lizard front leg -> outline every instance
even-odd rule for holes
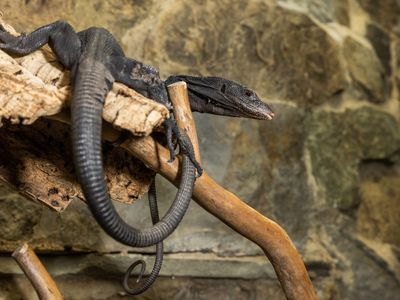
[[[152,66],[147,65],[129,58],[123,57],[115,57],[112,64],[115,69],[115,81],[122,83],[135,90],[143,95],[152,99],[164,105],[172,112],[172,105],[168,98],[168,94],[166,90],[165,83],[160,79],[158,70]],[[180,131],[176,123],[171,117],[165,120],[163,125],[166,131],[167,142],[167,146],[170,152],[170,161],[172,162],[175,158],[174,146],[172,139],[173,133],[177,139],[179,145],[183,151],[187,155],[194,165],[199,176],[201,176],[203,169],[197,161],[190,140],[182,138]]]
[[[164,239],[174,230],[181,220],[189,205],[195,178],[194,167],[185,152],[182,161],[182,172],[181,183],[174,201],[170,208],[162,219],[150,228],[142,230],[137,229],[124,222],[117,213],[109,197],[104,179],[101,151],[101,135],[102,113],[104,100],[114,81],[114,71],[111,61],[113,57],[124,57],[122,50],[109,32],[104,29],[93,27],[75,34],[71,26],[64,22],[56,22],[40,28],[29,34],[18,37],[14,37],[4,32],[0,36],[5,44],[0,44],[2,48],[17,54],[27,54],[41,47],[47,42],[51,47],[62,64],[71,70],[73,93],[71,107],[73,156],[76,172],[84,194],[90,209],[97,221],[107,233],[117,240],[128,245],[142,247],[160,243]],[[189,139],[185,136],[181,136],[184,140]]]
[[[27,35],[13,37],[3,31],[0,36],[3,40],[2,48],[14,53],[25,54],[35,50],[47,41],[62,64],[71,69],[71,80],[73,88],[73,94],[71,106],[73,155],[76,172],[84,194],[92,214],[105,231],[118,241],[131,246],[143,247],[156,244],[163,240],[172,233],[183,217],[189,205],[194,182],[194,167],[186,153],[183,155],[181,184],[170,208],[161,220],[155,225],[150,228],[139,230],[124,222],[116,211],[109,197],[104,179],[101,151],[101,138],[102,110],[105,97],[111,87],[115,77],[112,59],[119,56],[123,62],[123,53],[117,42],[109,32],[104,29],[92,27],[77,34],[70,25],[61,21],[44,26]]]
[[[48,43],[56,55],[59,61],[67,68],[72,69],[76,64],[78,62],[81,48],[81,42],[77,34],[69,24],[63,21],[58,21],[51,24],[40,27],[31,33],[27,35],[24,34],[16,37],[5,31],[1,25],[0,28],[0,39],[3,43],[0,44],[0,48],[18,55],[26,55],[31,53]]]

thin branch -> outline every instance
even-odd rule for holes
[[[193,195],[194,200],[205,209],[240,234],[260,246],[273,265],[283,289],[287,299],[296,300],[309,300],[316,299],[312,284],[309,277],[304,264],[294,245],[285,231],[276,223],[261,214],[240,200],[237,196],[221,187],[205,172],[202,176],[196,180]],[[150,137],[134,138],[130,139],[123,144],[124,148],[141,160],[149,167],[177,186],[179,184],[178,179],[178,173],[180,169],[180,160],[176,160],[172,163],[168,163],[169,155],[169,151],[157,143]],[[112,132],[107,132],[108,137],[112,137]]]
[[[25,274],[32,284],[40,299],[45,300],[62,300],[63,296],[57,287],[54,281],[49,274],[35,253],[32,249],[27,243],[24,243],[16,249],[12,254],[12,256],[16,261]]]
[[[194,199],[204,208],[240,234],[259,245],[272,263],[286,295],[287,299],[305,300],[316,299],[312,284],[299,254],[285,231],[277,224],[250,207],[233,194],[220,186],[205,172],[196,182],[193,195]],[[159,144],[150,136],[138,138],[130,138],[121,145],[133,155],[143,161],[145,165],[157,172],[174,184],[178,186],[178,172],[180,168],[180,157],[172,163],[168,163],[169,157],[169,151]],[[120,132],[105,124],[103,132],[105,139],[113,141],[119,137]],[[53,117],[64,122],[69,122],[69,115],[63,112]],[[192,140],[196,146],[198,141],[192,136]],[[188,129],[188,133],[196,131],[193,129]],[[31,93],[28,88],[23,93]],[[34,92],[40,93],[40,89]],[[8,91],[11,95],[14,91]],[[181,93],[184,97],[188,97]]]
[[[201,163],[198,138],[195,124],[191,110],[188,96],[187,87],[187,83],[180,81],[182,82],[177,82],[168,86],[168,90],[173,106],[175,119],[177,120],[178,126],[186,132],[190,139],[192,143],[194,149],[196,160]]]

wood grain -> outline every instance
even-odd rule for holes
[[[294,300],[308,300],[316,299],[312,284],[308,275],[304,264],[300,256],[286,232],[277,224],[247,205],[232,193],[226,190],[213,180],[205,171],[202,176],[196,180],[193,197],[202,207],[243,236],[260,246],[274,267],[287,299]],[[130,138],[122,144],[125,149],[138,158],[147,166],[160,174],[175,185],[179,184],[179,173],[181,160],[179,156],[174,162],[168,164],[169,156],[169,151],[149,136]],[[187,115],[187,108],[181,112],[177,111],[178,120],[186,120],[182,126],[187,126],[188,134],[192,134],[191,138],[194,145],[198,145],[195,129],[186,119],[192,117]],[[104,138],[111,141],[115,141],[121,133],[108,125],[104,125]],[[182,100],[184,105],[187,105],[187,94],[182,90],[169,87],[174,99],[178,97],[178,103]],[[67,123],[69,119],[68,113],[62,112],[52,117]],[[47,95],[49,100],[58,101],[56,96]],[[30,94],[30,87],[26,87],[24,93]],[[39,97],[42,92],[34,89],[35,94]],[[198,159],[201,159],[197,149]],[[12,90],[7,91],[12,94]]]
[[[13,252],[12,256],[16,261],[25,274],[32,284],[40,299],[45,300],[62,300],[63,296],[57,287],[56,284],[47,271],[35,253],[32,249],[27,243],[24,243]]]
[[[185,131],[189,137],[192,143],[194,149],[195,155],[196,160],[201,164],[201,159],[199,149],[199,145],[196,127],[190,107],[187,89],[187,85],[185,82],[181,81],[172,84],[168,86],[168,90],[170,97],[171,101],[173,104],[174,115],[177,122],[178,127]]]
[[[296,300],[310,300],[317,298],[304,264],[294,245],[285,231],[278,224],[267,218],[243,202],[239,198],[216,183],[205,171],[196,181],[193,194],[194,200],[205,209],[218,218],[238,233],[259,245],[271,262],[276,272],[287,299]],[[131,139],[124,143],[123,147],[141,160],[149,167],[162,175],[177,186],[181,160],[177,159],[172,163],[168,163],[169,153],[166,149],[155,142],[149,137],[138,139]],[[200,158],[197,135],[188,100],[186,84],[176,83],[168,87],[174,106],[179,106],[179,110],[174,108],[175,116],[180,127],[185,129],[192,140],[195,151],[196,157]]]

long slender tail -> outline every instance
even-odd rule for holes
[[[146,279],[140,286],[133,288],[129,287],[128,281],[132,271],[137,265],[141,264],[142,266],[137,282],[141,281],[145,271],[146,264],[144,260],[138,260],[133,263],[127,270],[124,277],[123,281],[123,285],[124,289],[128,294],[133,295],[137,295],[147,290],[155,281],[161,269],[163,257],[163,242],[161,242],[156,245],[156,256],[153,268],[150,274]],[[151,216],[153,225],[159,222],[159,218],[157,202],[155,180],[153,180],[148,193],[148,198]]]
[[[195,169],[189,158],[184,155],[182,162],[182,174],[181,183],[172,205],[160,222],[150,228],[139,230],[129,225],[119,217],[109,197],[105,183],[101,153],[101,131],[103,102],[111,85],[106,82],[106,68],[97,65],[89,68],[85,67],[83,72],[80,65],[75,76],[72,106],[72,140],[75,166],[79,180],[89,207],[96,220],[107,233],[117,240],[125,244],[136,247],[145,247],[159,243],[172,233],[183,217],[189,205],[195,179]]]

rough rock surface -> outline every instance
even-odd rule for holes
[[[107,27],[121,42],[127,55],[159,67],[163,76],[180,73],[224,76],[246,84],[273,106],[277,118],[272,123],[201,115],[196,116],[204,167],[216,180],[260,211],[280,223],[288,232],[301,252],[315,284],[319,299],[360,299],[375,300],[398,299],[400,294],[399,187],[400,150],[399,109],[400,60],[400,9],[398,1],[350,0],[303,0],[197,1],[179,0],[157,1],[73,1],[14,1],[4,0],[0,7],[5,19],[21,31],[28,31],[58,19],[66,19],[79,30],[93,25]],[[63,252],[59,264],[68,263],[68,253],[83,252],[118,253],[122,251],[136,251],[122,246],[105,236],[95,225],[84,203],[75,202],[61,214],[56,214],[37,204],[25,201],[1,188],[0,251],[10,252],[18,239],[26,239],[43,252]],[[179,269],[181,278],[173,280],[164,276],[144,298],[159,299],[283,299],[277,283],[261,274],[258,280],[244,280],[251,271],[238,263],[239,279],[218,279],[210,272],[205,279],[194,278],[190,267]],[[262,255],[260,250],[193,203],[179,228],[166,242],[167,252],[189,253],[200,262],[204,252],[231,258]],[[99,293],[110,299],[118,299],[120,288],[114,278],[97,278],[89,269],[76,275],[67,275],[58,282],[65,293],[76,294],[69,299],[98,298]],[[133,223],[144,226],[150,224],[145,201],[139,201],[130,207],[119,205],[120,212]],[[165,212],[175,192],[165,180],[158,180],[161,210]],[[7,277],[2,277],[0,285],[0,297],[7,297],[16,285],[25,287],[27,283],[14,283]],[[5,276],[14,272],[3,270]]]

